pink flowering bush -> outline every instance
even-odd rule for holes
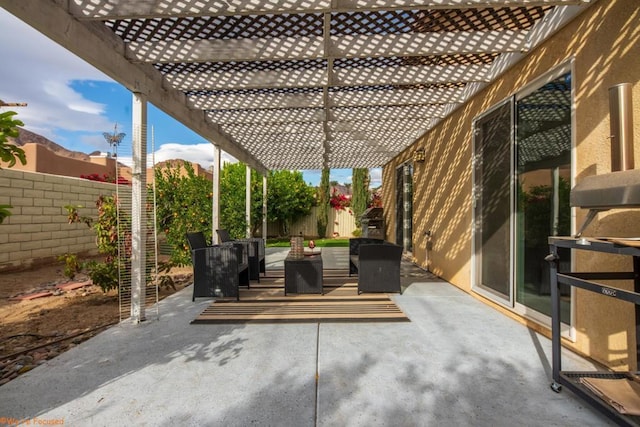
[[[113,178],[112,178],[107,174],[99,175],[101,174],[94,173],[93,173],[85,175],[85,174],[80,175],[80,178],[100,182],[114,182]]]
[[[381,189],[377,191],[373,192],[371,200],[369,204],[368,205],[369,208],[374,207],[382,207],[382,198]]]
[[[94,173],[90,174],[84,174],[80,175],[80,178],[100,182],[115,183],[116,179],[107,174],[99,175],[101,174]],[[125,178],[120,175],[117,180],[117,184],[124,185],[128,185],[132,184]]]
[[[342,210],[348,210],[351,214],[351,210],[349,209],[351,201],[349,197],[345,195],[340,193],[334,188],[332,192],[329,200],[330,206],[334,209],[339,211]]]

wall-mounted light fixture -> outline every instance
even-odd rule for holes
[[[414,162],[417,162],[422,163],[426,160],[426,156],[425,149],[423,148],[419,148],[415,150],[413,154],[413,158]]]

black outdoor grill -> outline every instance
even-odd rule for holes
[[[632,170],[619,171],[606,174],[591,176],[583,178],[572,190],[570,196],[570,205],[590,210],[576,236],[579,237],[593,219],[598,212],[616,208],[636,208],[640,207],[640,169],[630,169]]]
[[[605,174],[586,177],[580,180],[571,191],[570,198],[571,206],[589,209],[589,213],[575,237],[580,237],[583,232],[598,212],[616,208],[640,208],[640,170],[634,169],[634,159],[631,90],[631,84],[623,83],[609,88],[610,109],[611,151],[611,165],[613,172]]]
[[[365,210],[361,217],[362,237],[385,239],[385,227],[383,213],[383,208],[377,207],[373,207]]]

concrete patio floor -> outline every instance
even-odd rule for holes
[[[160,318],[137,325],[122,322],[0,388],[0,426],[14,419],[87,426],[127,425],[146,426],[609,426],[606,419],[566,389],[559,395],[550,390],[551,366],[551,341],[439,279],[426,274],[403,278],[407,287],[403,294],[392,297],[412,321],[404,323],[244,324],[222,325],[190,325],[191,321],[212,302],[206,298],[191,302],[191,286],[160,302]],[[568,351],[563,352],[563,369],[588,371],[593,365]],[[324,249],[325,266],[344,267],[341,251]],[[281,266],[282,251],[271,250],[267,259],[267,269]]]

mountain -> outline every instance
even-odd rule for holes
[[[17,138],[9,138],[9,141],[14,143],[15,145],[20,146],[30,143],[34,143],[42,145],[58,155],[85,161],[89,161],[90,159],[89,155],[81,152],[69,150],[50,140],[42,136],[23,128],[19,128],[19,134]]]

